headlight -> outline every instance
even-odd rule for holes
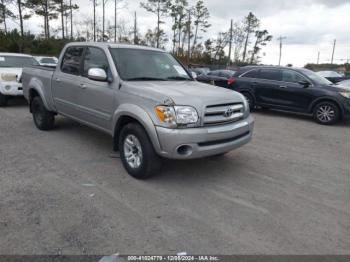
[[[350,92],[340,92],[341,95],[346,98],[350,99]]]
[[[193,124],[197,122],[198,120],[198,114],[196,110],[192,107],[186,106],[175,106],[174,109],[175,107],[176,120],[177,124]]]
[[[197,122],[199,118],[198,115],[197,111],[192,107],[188,106],[157,106],[155,109],[159,120],[170,127],[175,127],[178,125],[182,125],[193,124]]]

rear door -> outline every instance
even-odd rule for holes
[[[88,72],[90,68],[99,68],[104,70],[111,80],[111,74],[110,65],[104,50],[97,47],[86,47],[86,48],[82,64],[82,77],[78,83],[79,87],[77,93],[77,106],[79,110],[79,118],[85,122],[107,131],[111,130],[112,116],[115,105],[115,96],[113,86],[109,80],[109,82],[105,82],[88,79]]]
[[[83,54],[84,48],[77,46],[67,47],[61,63],[57,68],[53,76],[52,83],[52,92],[56,108],[57,108],[58,112],[71,117],[77,117],[78,114],[76,105],[77,101],[77,97],[79,88],[79,83],[81,80],[81,65]]]
[[[255,86],[255,91],[256,103],[259,105],[267,105],[272,106],[279,105],[281,101],[279,96],[278,96],[277,92],[281,84],[282,74],[281,70],[276,68],[260,68],[259,78],[255,81],[252,82],[252,85]]]

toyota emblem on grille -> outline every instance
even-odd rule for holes
[[[232,116],[233,115],[235,110],[234,109],[233,107],[228,107],[226,111],[224,113],[224,117],[228,117],[227,118]]]

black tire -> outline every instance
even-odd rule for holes
[[[253,111],[255,108],[255,100],[253,96],[249,93],[247,92],[243,92],[242,94],[246,99],[249,105],[250,109],[250,111]]]
[[[341,116],[339,107],[334,103],[332,102],[324,101],[326,102],[321,102],[317,104],[314,108],[313,113],[313,117],[316,122],[323,125],[333,125],[337,123],[340,120]]]
[[[122,161],[124,167],[129,174],[133,177],[137,179],[145,179],[150,177],[158,172],[161,166],[161,159],[156,153],[150,140],[146,132],[142,126],[136,123],[129,123],[122,128],[119,138],[119,143],[120,157]],[[127,159],[127,155],[132,155],[130,158],[137,162],[131,163]],[[127,142],[131,140],[135,142],[135,147],[132,146]],[[132,148],[132,153],[126,152]],[[138,166],[138,163],[137,158],[141,159]],[[132,157],[136,155],[136,158]],[[135,164],[135,166],[131,165]]]
[[[34,97],[31,103],[31,110],[33,117],[34,122],[36,126],[39,130],[47,131],[52,129],[54,128],[55,114],[47,110],[40,96],[35,96],[37,97]]]
[[[7,104],[8,99],[7,96],[4,95],[0,93],[0,107],[5,107]]]

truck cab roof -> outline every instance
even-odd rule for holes
[[[126,48],[133,49],[148,50],[153,51],[166,52],[165,50],[156,48],[139,45],[127,44],[117,43],[99,42],[74,42],[67,44],[66,47],[75,46],[93,46],[97,47],[116,48]]]

